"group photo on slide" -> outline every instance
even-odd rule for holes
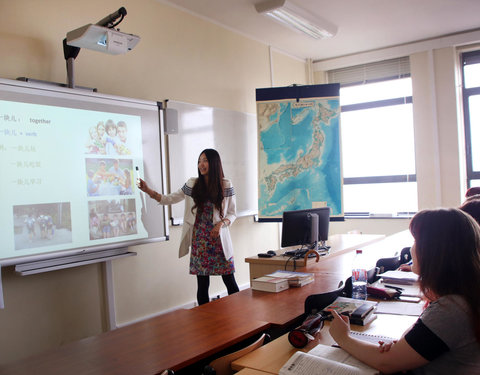
[[[105,122],[101,121],[95,126],[90,127],[87,141],[85,153],[90,154],[113,155],[132,155],[132,147],[128,135],[128,128],[125,121],[119,121],[116,123],[110,119]]]
[[[133,173],[132,160],[128,159],[110,159],[104,158],[100,159],[92,158],[87,158],[85,162],[86,167],[87,189],[87,195],[90,197],[112,195],[133,195]]]
[[[72,239],[71,210],[69,202],[56,202],[54,203],[23,205],[18,205],[13,207],[15,250],[27,249],[58,244],[71,243]]]
[[[98,200],[89,202],[89,236],[90,240],[105,239],[134,234],[137,234],[136,204],[134,199],[121,199],[117,200]]]

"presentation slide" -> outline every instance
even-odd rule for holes
[[[114,112],[7,100],[0,100],[0,165],[3,172],[1,187],[0,220],[2,224],[2,235],[0,239],[0,260],[74,249],[103,249],[115,244],[148,239],[161,236],[162,232],[147,223],[146,197],[136,186],[137,176],[145,176],[144,164],[146,155],[143,138],[151,132],[142,121],[142,115],[128,114],[136,111],[118,109]],[[76,107],[98,107],[87,102]],[[161,160],[157,154],[154,159]],[[149,117],[144,115],[143,122]]]

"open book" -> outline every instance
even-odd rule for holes
[[[377,370],[363,363],[352,356],[342,349],[319,344],[308,353],[297,351],[281,368],[279,375],[369,375],[374,375],[379,373]]]

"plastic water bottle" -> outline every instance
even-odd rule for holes
[[[352,270],[352,298],[362,300],[366,300],[367,296],[367,271],[364,262],[363,257],[362,250],[356,250],[356,254],[354,260]]]

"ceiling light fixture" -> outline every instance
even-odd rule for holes
[[[333,37],[337,31],[337,27],[329,22],[317,16],[310,13],[287,0],[268,0],[255,4],[256,11],[272,18],[276,21],[297,31],[304,33],[313,38],[317,39],[321,39]]]

